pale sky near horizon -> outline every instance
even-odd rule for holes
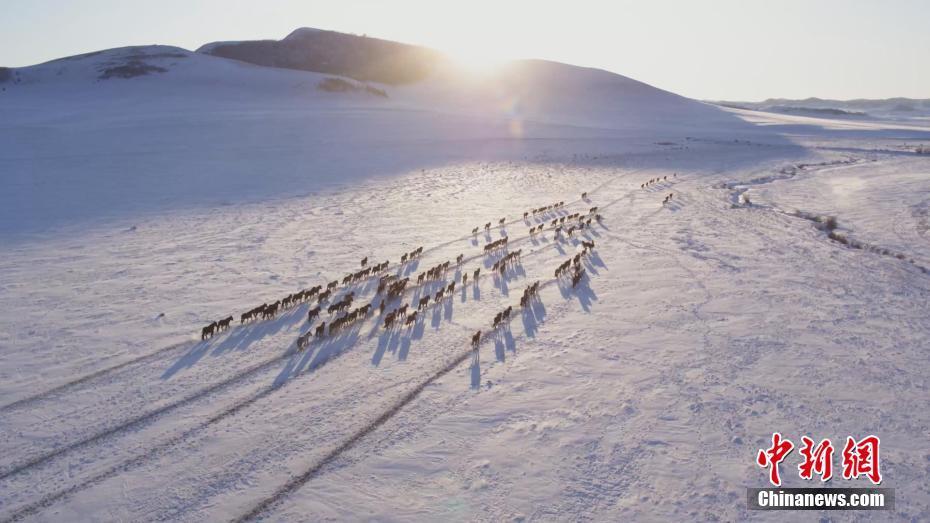
[[[930,0],[780,0],[774,3],[757,0],[688,0],[533,2],[529,1],[351,0],[267,0],[260,2],[241,0],[81,0],[0,0],[0,66],[27,66],[60,57],[114,47],[158,43],[192,49],[215,40],[280,39],[297,27],[316,27],[429,46],[474,61],[515,58],[539,58],[605,69],[693,98],[752,101],[768,98],[880,98],[895,97],[930,98]]]

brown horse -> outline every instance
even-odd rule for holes
[[[202,335],[201,339],[204,340],[214,335],[217,326],[217,322],[214,321],[210,324],[202,329]]]

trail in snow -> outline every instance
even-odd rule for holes
[[[293,355],[291,349],[284,354],[261,363],[223,381],[180,400],[144,414],[94,435],[23,463],[16,464],[1,474],[0,479],[17,474],[41,465],[66,453],[78,450],[85,446],[100,442],[119,433],[139,428],[141,425],[153,422],[170,411],[217,392],[266,369],[271,365]],[[140,464],[144,461],[143,457],[136,457],[84,482],[42,499],[17,511],[12,517],[19,518],[31,513],[56,501]],[[277,381],[274,386],[269,387],[212,417],[205,422],[158,446],[146,455],[151,456],[156,455],[165,448],[173,446],[210,425],[223,419],[275,391],[280,385]],[[466,258],[466,262],[481,258],[488,267],[494,256],[478,254]],[[514,239],[512,245],[528,240],[537,238],[528,235]],[[392,409],[392,413],[414,398],[415,394]],[[561,244],[564,240],[550,242],[546,247],[553,246],[561,249]],[[615,180],[609,180],[597,188],[588,192],[592,197],[598,189]],[[523,257],[531,258],[542,251],[538,249],[528,254]],[[407,292],[413,292],[424,286],[410,286]],[[349,285],[345,291],[367,285]],[[548,222],[548,218],[539,217],[536,221]],[[551,280],[542,286],[546,287],[556,280]],[[436,250],[432,248],[424,250],[424,253]],[[433,375],[430,380],[436,379],[440,375]],[[519,219],[512,223],[519,223],[525,220]],[[486,274],[482,276],[482,280],[490,277]],[[303,370],[310,370],[317,367],[313,366]],[[492,279],[498,279],[495,274]],[[302,313],[304,307],[299,307]],[[567,210],[560,213],[567,214]],[[377,330],[377,323],[373,329]]]

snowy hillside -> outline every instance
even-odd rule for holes
[[[930,519],[927,350],[930,333],[930,155],[915,154],[917,144],[930,145],[930,127],[917,123],[820,118],[720,109],[607,72],[539,61],[520,61],[484,75],[468,75],[443,64],[415,83],[389,84],[337,78],[358,89],[320,89],[332,74],[254,65],[201,52],[157,46],[115,49],[8,71],[0,100],[0,519],[40,521],[388,520],[449,521],[707,521],[778,520],[778,513],[749,513],[744,488],[768,482],[754,459],[776,430],[793,438],[880,435],[885,481],[898,494],[893,521]],[[318,298],[283,305],[266,319],[240,322],[243,312],[336,281],[318,316],[307,319]],[[372,305],[338,333],[326,330],[300,350],[296,340],[341,316],[328,310],[353,292],[352,309]],[[411,281],[391,299],[377,287],[387,275]],[[202,328],[230,315],[229,329],[202,340]],[[386,329],[385,316],[405,304],[408,316]],[[785,461],[786,486],[809,486]],[[387,267],[354,278],[364,259]],[[556,276],[555,269],[577,257],[579,270]],[[539,294],[521,306],[521,296],[537,281]],[[826,231],[818,217],[835,216],[836,230]],[[492,319],[510,306],[511,313],[495,329]],[[831,486],[870,486],[836,479]],[[480,329],[477,356],[469,342]]]
[[[438,70],[429,80],[406,86],[371,85],[387,96],[365,91],[331,92],[320,88],[321,83],[337,77],[309,72],[257,66],[170,47],[156,46],[115,49],[13,70],[14,79],[0,94],[0,108],[5,125],[1,131],[9,152],[6,184],[15,189],[0,193],[0,228],[8,234],[20,234],[105,217],[115,218],[165,208],[184,208],[307,194],[325,184],[398,173],[455,159],[472,160],[477,149],[485,160],[519,158],[540,153],[539,140],[568,137],[614,139],[632,133],[657,142],[687,134],[717,135],[751,127],[728,113],[611,73],[546,62],[520,62],[490,77],[471,78],[449,69]],[[83,198],[71,198],[78,187]]]

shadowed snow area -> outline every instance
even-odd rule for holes
[[[896,488],[895,520],[930,519],[926,439],[930,319],[930,155],[914,154],[917,144],[930,144],[930,127],[917,122],[812,118],[714,107],[608,72],[540,61],[518,61],[486,74],[467,75],[440,61],[423,79],[406,83],[367,83],[356,74],[318,88],[335,74],[266,67],[171,47],[153,46],[109,50],[8,71],[0,99],[0,520],[232,520],[246,515],[276,520],[544,520],[776,520],[777,513],[748,513],[744,488],[767,484],[754,458],[776,430],[793,439],[880,436],[885,487]],[[429,304],[410,324],[384,329],[376,276],[341,285],[363,259],[391,262],[385,273],[414,280],[386,312],[429,295]],[[315,300],[284,308],[273,318],[240,325],[240,313],[334,279],[340,282],[318,318],[307,322]],[[298,352],[296,338],[333,318],[325,308],[351,292],[374,312]],[[552,271],[582,250],[582,241],[596,242],[577,286]],[[576,213],[593,218],[589,227],[557,236],[551,222]],[[796,474],[796,452],[781,467],[786,487],[810,486]],[[233,314],[231,329],[201,341],[201,327]],[[447,260],[452,263],[439,280],[416,285],[417,275]],[[830,239],[817,216],[833,216],[847,244]],[[520,308],[524,288],[539,280],[538,298]],[[507,251],[485,255],[484,245],[507,236]],[[492,270],[501,256],[521,251],[503,273]],[[511,318],[492,331],[493,316],[510,306]],[[479,328],[484,333],[476,358],[468,341]],[[420,246],[423,255],[402,265],[401,257]],[[437,302],[436,292],[455,280],[457,287]],[[830,486],[870,486],[834,479]]]

